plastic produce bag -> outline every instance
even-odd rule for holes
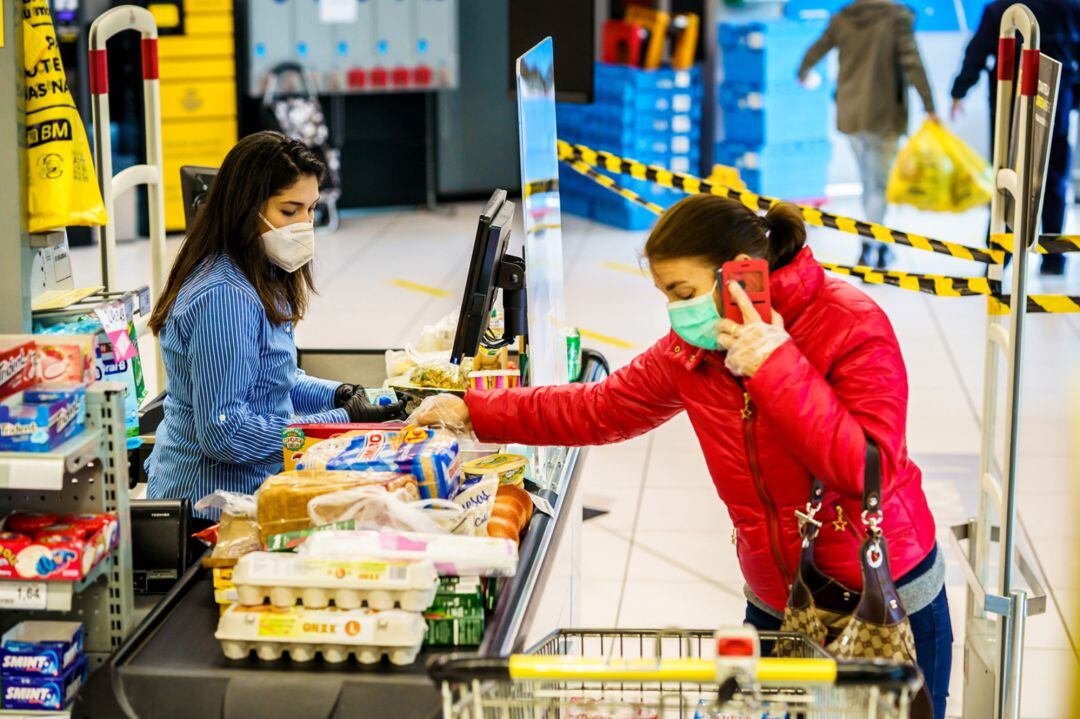
[[[463,442],[479,443],[474,433],[463,401],[460,397],[449,394],[439,394],[426,397],[410,415],[406,421],[410,425],[430,426],[440,428],[458,437],[459,444]]]
[[[419,499],[415,481],[412,477],[394,472],[378,472],[307,470],[296,470],[272,476],[265,480],[255,494],[256,512],[261,539],[265,542],[270,536],[309,528],[308,508],[310,501],[322,495],[367,486],[385,494],[389,492],[400,492],[409,497]]]
[[[887,187],[887,198],[890,203],[910,205],[925,211],[960,212],[990,201],[992,190],[990,167],[977,153],[937,122],[926,121],[901,149],[891,171]]]
[[[437,534],[453,532],[462,521],[465,512],[454,503],[443,500],[410,501],[396,492],[387,492],[377,487],[364,486],[314,497],[308,504],[308,514],[313,526],[322,526],[352,520],[356,529],[389,529]]]
[[[28,176],[28,228],[30,233],[42,233],[74,225],[104,225],[108,219],[99,189],[85,129],[69,91],[47,0],[26,0],[23,4],[24,69],[25,73],[25,122]]]
[[[212,566],[228,566],[247,553],[261,550],[262,546],[256,521],[256,502],[253,496],[229,491],[219,490],[200,499],[195,505],[194,509],[202,513],[221,514],[214,541],[214,547],[208,563]]]

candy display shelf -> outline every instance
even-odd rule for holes
[[[101,665],[133,629],[133,586],[131,562],[131,536],[128,497],[128,464],[124,418],[124,385],[101,381],[88,387],[86,398],[86,430],[49,453],[0,453],[0,517],[16,511],[31,511],[58,514],[108,513],[118,518],[119,530],[118,546],[81,581],[0,580],[0,633],[24,619],[39,619],[80,621],[84,624],[85,646],[92,670]],[[23,713],[27,716],[66,716],[62,713]],[[0,716],[21,715],[4,711]]]
[[[0,452],[0,489],[21,490],[39,490],[54,491],[63,489],[65,475],[73,474],[98,459],[102,435],[101,430],[88,428],[49,452]]]

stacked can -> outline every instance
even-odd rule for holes
[[[831,93],[828,83],[823,82],[812,88],[801,86],[797,79],[798,68],[806,51],[825,29],[824,22],[817,21],[775,20],[720,24],[718,32],[722,55],[722,80],[718,86],[719,116],[716,131],[715,162],[738,168],[749,189],[756,193],[797,201],[815,200],[824,197],[831,151],[829,128]]]
[[[701,107],[700,70],[644,69],[598,63],[595,70],[595,99],[591,105],[560,103],[558,107],[558,130],[561,139],[675,171],[697,174],[699,170],[701,133],[700,121]],[[624,199],[565,166],[560,166],[561,210],[625,229],[648,229],[656,220],[655,214]],[[665,208],[682,197],[681,193],[658,187],[647,181],[615,176],[620,184]]]

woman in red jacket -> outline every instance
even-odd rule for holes
[[[862,588],[858,550],[864,531],[860,521],[865,447],[869,436],[879,445],[883,470],[883,528],[902,601],[910,614],[920,664],[939,717],[943,717],[952,655],[952,635],[944,584],[944,565],[935,544],[935,525],[921,485],[921,471],[908,456],[905,435],[908,389],[906,371],[895,334],[886,315],[868,296],[845,282],[827,277],[805,243],[806,229],[798,209],[781,203],[761,217],[734,200],[698,194],[678,202],[658,221],[644,248],[656,287],[667,297],[673,331],[601,383],[469,392],[464,399],[442,398],[420,421],[469,423],[482,441],[560,445],[588,445],[618,442],[641,434],[686,410],[701,444],[715,486],[736,527],[738,557],[747,585],[747,621],[761,629],[778,628],[801,547],[795,511],[806,506],[813,476],[826,484],[815,557],[818,567],[850,588]],[[764,324],[736,284],[732,290],[742,301],[745,325],[719,319],[715,271],[728,260],[768,259],[773,320]]]

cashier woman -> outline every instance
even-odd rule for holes
[[[266,477],[282,470],[281,430],[291,423],[368,422],[400,418],[403,406],[374,407],[360,386],[309,377],[298,368],[293,326],[304,316],[313,287],[311,264],[314,253],[314,212],[325,167],[303,144],[272,132],[260,132],[243,138],[227,154],[205,202],[190,226],[149,324],[159,339],[168,383],[164,417],[157,430],[155,448],[147,463],[150,498],[188,498],[193,503],[218,489],[251,494]]]
[[[911,620],[918,660],[939,718],[944,716],[952,653],[952,633],[944,584],[944,565],[935,542],[935,524],[922,488],[922,473],[908,455],[905,434],[908,391],[906,368],[888,317],[865,293],[840,280],[827,277],[805,243],[806,230],[800,213],[790,205],[777,204],[762,218],[737,201],[706,195],[687,197],[667,211],[651,233],[644,250],[655,284],[666,298],[672,332],[600,383],[469,392],[464,399],[444,396],[419,421],[471,426],[482,441],[572,446],[611,443],[639,436],[685,410],[700,442],[716,490],[731,516],[738,559],[747,585],[746,621],[760,629],[778,629],[802,545],[794,512],[806,506],[814,476],[825,484],[815,556],[818,569],[850,588],[862,588],[858,546],[866,534],[860,521],[865,451],[869,437],[879,445],[883,472],[883,523],[892,573]],[[770,268],[772,322],[763,322],[737,284],[731,285],[746,322],[739,324],[718,315],[716,272],[726,261],[765,258]]]

